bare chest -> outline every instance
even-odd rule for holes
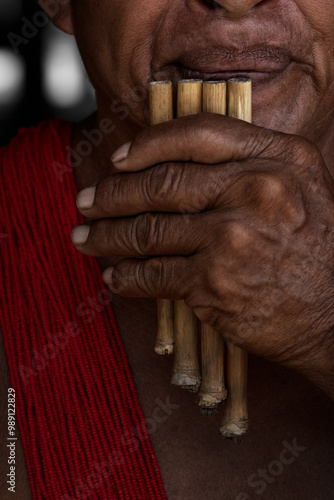
[[[155,304],[149,300],[126,299],[115,297],[113,307],[134,377],[139,397],[169,500],[225,499],[245,500],[249,498],[281,499],[325,500],[334,498],[334,405],[319,391],[299,375],[254,357],[250,357],[249,378],[249,410],[251,422],[249,432],[241,446],[221,439],[218,432],[223,407],[212,417],[203,417],[197,408],[195,395],[171,386],[172,357],[160,357],[153,352],[156,327]]]

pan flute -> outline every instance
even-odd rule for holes
[[[222,436],[240,442],[248,428],[247,389],[247,352],[224,341],[223,334],[217,332],[210,326],[199,322],[192,310],[185,305],[184,301],[173,301],[158,299],[158,331],[155,350],[160,355],[174,353],[174,362],[172,378],[172,384],[199,393],[197,403],[202,413],[208,415],[214,413],[222,402],[226,401],[219,431]],[[251,80],[236,78],[227,82],[219,81],[183,80],[178,83],[177,96],[177,117],[197,114],[205,112],[222,114],[250,122],[252,118],[251,89]],[[150,121],[152,125],[168,121],[173,119],[173,100],[172,83],[168,81],[150,83]]]

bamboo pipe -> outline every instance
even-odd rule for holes
[[[150,83],[149,94],[150,123],[150,124],[155,125],[161,123],[169,121],[173,119],[173,106],[172,83],[169,81],[156,81]]]
[[[183,301],[174,301],[174,318],[175,348],[172,384],[194,392],[198,390],[201,381],[198,354],[198,320],[190,308],[189,309]],[[178,117],[201,113],[202,107],[202,80],[183,80],[178,82],[177,113]]]
[[[248,427],[247,388],[247,374],[248,356],[245,351],[227,342],[227,381],[228,397],[225,409],[225,413],[219,430],[221,435],[225,438],[233,438],[239,443],[247,432]],[[228,104],[228,115],[251,123],[252,119],[252,85],[251,80],[239,78],[228,80],[227,94]]]
[[[228,391],[228,396],[225,408],[225,413],[223,417],[219,431],[222,436],[226,439],[233,439],[238,443],[242,442],[242,437],[247,433],[248,429],[247,387],[247,374],[248,356],[247,352],[229,343],[227,345],[227,371],[226,375]]]
[[[202,110],[204,114],[206,112],[211,113],[215,113],[223,115],[226,115],[227,107],[226,94],[227,96],[227,86],[225,81],[204,81],[203,84],[203,103]]]
[[[202,106],[203,84],[202,80],[182,80],[178,82],[177,103],[177,116],[178,118],[191,115],[198,114],[202,113]]]
[[[197,404],[200,408],[202,414],[209,416],[213,414],[220,403],[227,398],[227,391],[225,387],[224,374],[224,340],[222,335],[214,330],[211,326],[201,323],[201,348],[202,358],[201,371],[202,381],[200,389],[199,398]]]
[[[225,414],[219,431],[225,438],[235,438],[238,442],[247,431],[248,419],[246,394],[247,392],[247,353],[238,348],[228,344],[227,361],[227,377],[230,395]],[[197,320],[190,309],[186,307],[183,301],[176,301],[175,306],[175,324],[182,335],[175,334],[176,338],[173,383],[195,391],[199,384],[200,378],[198,366],[196,333],[197,329]],[[251,82],[243,79],[236,79],[228,82],[229,115],[241,119],[251,121]],[[199,81],[183,81],[179,83],[178,116],[183,116],[200,112],[199,97],[201,93],[201,86]],[[212,356],[213,351],[216,355],[220,352],[221,346],[212,351],[213,342],[212,329],[207,337],[207,325],[202,325],[203,333],[202,337],[203,351],[207,357],[208,362],[204,368],[204,379],[218,382],[222,379],[219,374],[222,368],[218,367],[215,376],[206,374],[206,370],[212,370],[218,359],[223,359],[219,354],[214,360]],[[224,113],[225,109],[224,99],[220,101],[221,109],[210,107],[210,99],[204,93],[203,102],[204,111]],[[211,88],[214,95],[218,89],[218,83]],[[210,387],[204,383],[203,388],[209,393]],[[209,348],[206,342],[207,338],[212,346]],[[159,82],[160,86],[165,82]]]
[[[173,373],[171,383],[176,386],[179,386],[192,392],[197,392],[201,382],[198,355],[198,320],[191,309],[185,305],[184,301],[174,301],[174,321],[175,341],[174,358]]]
[[[157,82],[151,82],[149,91],[150,109],[150,124],[154,125],[168,121],[173,119],[173,106],[172,83],[168,81],[161,81]],[[157,299],[158,329],[155,347],[155,352],[160,355],[169,354],[173,353],[174,343],[174,312],[173,301],[164,299]]]
[[[201,409],[201,413],[208,415],[212,415],[218,406],[227,396],[224,377],[224,341],[223,336],[208,325],[201,323],[201,371],[202,381],[197,404]],[[203,83],[203,112],[216,113],[226,115],[226,82],[222,81],[208,81]]]

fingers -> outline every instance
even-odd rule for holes
[[[162,257],[142,260],[134,260],[130,259],[121,261],[113,268],[106,269],[103,274],[103,279],[113,292],[127,297],[160,298],[179,300],[183,299],[189,286],[190,267],[189,260],[183,257]]]
[[[77,207],[89,219],[128,217],[153,212],[182,214],[182,224],[190,220],[183,216],[187,214],[202,214],[218,209],[226,211],[247,206],[254,214],[256,209],[262,217],[272,215],[277,222],[277,210],[285,214],[289,207],[300,209],[299,198],[291,178],[282,175],[282,164],[278,169],[276,163],[260,160],[251,168],[253,162],[248,162],[248,171],[244,172],[242,163],[230,163],[225,165],[209,166],[187,163],[168,163],[136,173],[116,174],[102,180],[96,187],[86,189],[77,196]],[[119,227],[120,222],[114,221],[114,230]],[[99,234],[100,242],[104,241],[103,234]],[[180,219],[174,219],[176,228]],[[275,206],[274,210],[268,209]],[[120,237],[114,234],[115,238]]]
[[[208,205],[212,205],[216,197],[222,195],[233,181],[233,178],[228,178],[229,168],[224,169],[208,166],[204,168],[198,165],[179,163],[168,163],[141,172],[128,174],[115,174],[102,180],[97,186],[83,190],[77,197],[77,207],[88,218],[120,217],[136,215],[144,212],[153,211],[184,213],[196,213],[207,209]]]
[[[201,242],[198,215],[181,215],[154,213],[145,213],[135,217],[129,217],[122,219],[104,219],[96,221],[89,225],[79,226],[72,231],[72,241],[78,250],[87,255],[98,257],[112,256],[133,257],[143,257],[161,255],[190,255],[197,251]]]
[[[185,117],[151,127],[141,132],[132,143],[125,144],[115,152],[112,158],[116,168],[123,171],[138,171],[163,162],[176,161],[182,161],[209,164],[215,164],[257,158],[290,161],[302,164],[309,155],[316,148],[305,139],[272,131],[235,119],[210,113]]]

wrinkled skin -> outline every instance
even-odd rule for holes
[[[332,261],[334,215],[326,213],[332,202],[333,183],[319,151],[305,139],[277,134],[232,120],[224,120],[222,125],[219,117],[208,115],[185,119],[141,133],[133,143],[128,158],[119,163],[123,171],[142,172],[117,174],[103,180],[98,184],[92,209],[81,210],[87,217],[100,220],[92,223],[88,241],[79,247],[85,254],[101,256],[118,255],[127,258],[116,265],[112,273],[109,269],[103,275],[114,292],[127,296],[158,297],[184,299],[202,321],[210,324],[236,344],[256,354],[303,371],[303,365],[318,371],[326,367],[324,353],[333,348],[332,311],[333,298]],[[223,134],[216,133],[218,127],[225,129]],[[181,163],[167,161],[174,159],[185,161]],[[84,197],[84,193],[78,197],[78,205]],[[332,360],[328,359],[328,370]]]
[[[58,19],[58,25],[74,33],[90,77],[97,91],[99,106],[99,114],[110,113],[110,103],[116,96],[130,108],[131,114],[127,124],[132,140],[136,126],[146,126],[148,122],[148,102],[144,98],[150,80],[171,79],[175,82],[182,77],[197,76],[187,73],[187,69],[211,72],[211,76],[220,71],[238,70],[239,74],[246,70],[271,71],[279,73],[277,78],[270,83],[262,84],[258,75],[252,75],[256,88],[254,94],[254,123],[271,129],[300,134],[316,142],[326,132],[333,116],[334,76],[333,54],[334,46],[334,36],[332,28],[334,20],[334,8],[331,0],[321,0],[316,4],[311,0],[220,0],[221,8],[209,8],[205,0],[130,0],[126,2],[119,0],[92,2],[88,0],[75,0],[70,24],[69,4],[63,8],[63,16]],[[120,136],[120,126],[115,134]]]
[[[334,4],[328,0],[315,3],[310,0],[219,1],[214,9],[203,1],[113,1],[102,0],[97,4],[83,0],[64,6],[55,23],[75,35],[88,72],[97,91],[98,111],[94,124],[106,116],[112,117],[117,129],[76,173],[80,189],[98,182],[93,208],[87,209],[87,197],[92,196],[92,190],[80,193],[77,206],[91,221],[88,241],[82,243],[89,227],[74,230],[72,237],[80,251],[103,259],[104,267],[114,264],[114,270],[105,270],[104,279],[114,292],[131,297],[183,298],[200,319],[211,324],[234,343],[251,352],[299,370],[333,396],[333,296],[333,194],[332,127],[334,95]],[[172,123],[147,130],[148,120],[147,88],[150,80],[171,79],[174,83],[182,77],[226,78],[237,75],[253,79],[253,126],[215,115],[176,120]],[[134,141],[127,159],[110,164],[110,153],[127,141]],[[116,98],[126,104],[129,114],[126,119],[109,108]],[[116,169],[124,172],[109,176]]]
[[[98,128],[103,118],[112,118],[116,128],[75,170],[80,210],[91,224],[88,241],[76,247],[85,254],[98,256],[106,281],[114,292],[113,307],[145,416],[150,418],[156,409],[155,396],[179,407],[150,435],[169,500],[237,499],[258,498],[261,483],[263,499],[329,499],[333,491],[333,404],[324,393],[334,398],[333,282],[334,66],[334,2],[330,0],[219,0],[214,10],[203,0],[55,0],[59,7],[50,11],[51,0],[39,0],[59,28],[75,35],[86,67],[97,91],[98,113],[74,129],[72,148],[86,138],[81,131]],[[171,359],[153,354],[156,302],[131,297],[183,297],[200,318],[215,326],[234,343],[277,364],[250,356],[248,397],[252,429],[241,448],[220,441],[216,436],[220,415],[205,420],[195,409],[193,397],[170,386]],[[221,79],[234,73],[252,77],[254,126],[216,115],[186,118],[148,129],[147,84],[152,80],[200,76],[196,71]],[[268,465],[285,450],[281,441],[298,444],[299,454],[291,457],[280,478],[268,473]],[[109,157],[126,142],[133,141],[128,158],[112,164]],[[31,498],[28,479],[22,476],[17,485],[17,499]],[[71,238],[86,235],[88,228],[77,228]],[[298,374],[297,370],[318,385],[324,394]],[[253,70],[276,73],[258,75]],[[96,183],[97,189],[85,190]]]

